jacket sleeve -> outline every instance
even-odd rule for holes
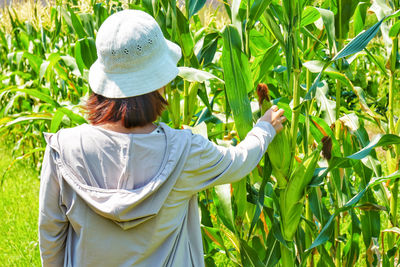
[[[200,135],[193,135],[191,151],[185,170],[186,179],[183,179],[179,185],[179,190],[186,191],[198,192],[213,186],[236,182],[251,172],[257,165],[266,151],[268,146],[276,134],[275,130],[271,124],[260,120],[247,135],[246,138],[235,147],[224,147],[216,145]]]
[[[63,266],[64,264],[65,244],[68,227],[68,223],[65,206],[61,206],[60,187],[55,163],[51,154],[50,146],[48,145],[46,149],[42,166],[41,175],[39,199],[39,243],[42,266]]]

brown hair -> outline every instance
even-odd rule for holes
[[[93,93],[90,96],[84,107],[88,115],[88,120],[94,125],[110,122],[116,122],[122,120],[124,127],[129,128],[146,125],[146,124],[154,122],[160,116],[168,103],[161,95],[158,91],[155,91],[150,93],[138,96],[123,98],[109,98]]]

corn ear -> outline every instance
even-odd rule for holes
[[[287,183],[291,158],[290,159],[291,154],[290,151],[291,137],[288,128],[290,127],[285,127],[284,130],[277,134],[269,146],[267,152],[269,156],[275,178],[277,179],[279,188],[284,188]],[[262,116],[272,105],[270,99],[268,87],[266,84],[260,83],[257,87],[257,92],[261,114]]]
[[[302,212],[305,195],[305,190],[307,186],[311,181],[313,174],[318,162],[321,148],[314,151],[311,155],[303,160],[301,164],[298,164],[291,175],[287,185],[285,189],[281,193],[280,197],[281,213],[281,220],[283,232],[283,237],[287,240],[292,240],[297,229],[299,224]]]
[[[278,183],[278,188],[285,188],[289,177],[290,166],[291,160],[291,155],[290,146],[291,142],[290,127],[286,127],[279,133],[278,133],[268,147],[267,152],[269,156],[272,167],[273,173]]]

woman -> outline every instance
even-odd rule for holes
[[[187,130],[175,130],[162,123],[158,127],[154,123],[167,104],[161,95],[164,86],[174,79],[178,73],[176,65],[181,56],[179,47],[165,39],[155,20],[143,11],[125,10],[110,16],[99,29],[96,41],[98,59],[90,69],[89,82],[93,92],[86,106],[91,124],[86,124],[73,128],[61,130],[56,134],[44,134],[48,144],[44,158],[41,176],[39,230],[40,249],[43,266],[204,266],[203,253],[196,193],[216,185],[235,182],[247,174],[257,165],[275,134],[282,129],[283,111],[274,107],[265,113],[243,141],[236,147],[226,148],[215,145],[206,139]]]

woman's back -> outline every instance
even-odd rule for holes
[[[197,212],[197,200],[187,193],[173,192],[178,179],[181,175],[191,147],[191,133],[187,131],[177,131],[164,126],[149,134],[122,134],[87,125],[84,125],[70,129],[62,130],[58,134],[45,136],[52,150],[48,151],[49,160],[44,162],[42,177],[49,177],[55,181],[41,181],[49,186],[60,186],[54,192],[59,191],[59,196],[54,195],[53,204],[42,205],[42,232],[49,231],[48,240],[54,244],[56,236],[51,236],[52,229],[46,229],[46,220],[55,220],[51,216],[57,214],[61,226],[65,222],[64,227],[60,227],[58,237],[65,238],[65,265],[80,266],[159,266],[188,266],[192,265],[199,266],[203,260],[191,255],[190,247],[198,247],[201,242],[200,236],[191,227],[199,227],[198,216],[187,219],[191,209]],[[57,210],[60,207],[65,210],[62,217]],[[42,239],[41,245],[47,245],[46,238]],[[53,214],[50,209],[56,209]],[[64,258],[56,256],[54,259]]]
[[[110,132],[87,125],[64,130],[54,135],[46,134],[48,145],[42,169],[42,182],[40,204],[40,245],[42,251],[48,251],[42,257],[49,267],[54,260],[55,265],[78,266],[203,266],[201,235],[196,193],[212,186],[236,181],[252,170],[259,161],[275,133],[272,125],[266,122],[259,122],[242,142],[238,146],[229,148],[218,147],[199,135],[194,135],[188,130],[174,130],[164,124],[160,124],[161,132],[134,136]],[[145,161],[153,161],[151,148],[160,142],[159,137],[165,139],[165,149],[159,151],[163,156],[156,174],[140,187],[129,189],[107,189],[100,184],[112,184],[125,168],[132,171],[121,180],[121,184],[135,184],[135,174],[147,171]],[[114,160],[115,172],[106,171],[107,175],[102,174],[100,165]],[[134,148],[146,147],[151,149],[147,152],[131,149],[123,158],[120,154],[126,144]],[[144,165],[132,168],[126,157],[140,158]],[[94,140],[103,140],[103,143],[92,143],[87,136],[93,136]],[[118,146],[108,150],[116,154],[106,154],[107,148],[112,145]],[[127,165],[117,163],[122,159]]]
[[[89,185],[106,189],[135,189],[143,186],[159,171],[164,157],[166,144],[165,135],[161,128],[158,128],[149,134],[128,134],[107,130],[101,127],[85,124],[70,130],[66,130],[62,133],[66,138],[74,141],[68,144],[66,148],[63,152],[66,165],[73,166],[85,182]]]

